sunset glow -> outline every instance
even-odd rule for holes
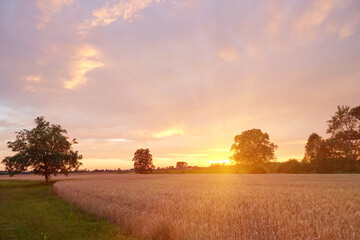
[[[174,165],[179,161],[185,161],[191,166],[208,166],[213,163],[229,164],[230,148],[236,135],[248,129],[257,128],[269,134],[271,142],[279,146],[275,154],[278,161],[285,161],[291,158],[303,159],[306,140],[313,131],[325,136],[326,122],[335,111],[337,105],[360,105],[360,0],[275,1],[143,0],[38,0],[34,1],[0,1],[1,72],[0,89],[0,159],[13,154],[6,146],[7,141],[14,140],[16,131],[33,128],[36,116],[43,116],[51,123],[59,124],[68,131],[69,138],[76,138],[79,143],[74,148],[84,155],[82,168],[114,168],[128,169],[133,167],[132,157],[137,148],[150,148],[156,168]]]

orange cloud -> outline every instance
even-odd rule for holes
[[[26,85],[25,90],[33,92],[35,91],[35,88],[32,86],[27,86]]]
[[[359,18],[357,15],[357,17],[352,19],[346,23],[339,29],[338,34],[338,35],[340,39],[344,39],[351,36],[352,35],[356,32],[357,28],[359,25]]]
[[[71,5],[74,1],[75,0],[37,0],[37,2],[36,3],[38,8],[42,11],[42,16],[38,18],[40,22],[38,23],[37,28],[42,28],[46,25],[45,24],[51,21],[51,15],[62,10],[65,6],[67,6]]]
[[[248,50],[249,55],[253,57],[254,58],[261,58],[261,53],[260,49],[252,46],[250,46],[249,45]]]
[[[162,138],[171,136],[176,135],[184,135],[185,133],[184,129],[183,129],[180,127],[171,127],[173,128],[169,128],[158,132],[156,132],[152,135],[156,138]]]
[[[92,14],[94,18],[89,25],[94,26],[98,26],[107,25],[121,18],[126,21],[130,22],[134,19],[141,18],[141,10],[142,10],[154,3],[159,3],[161,0],[130,0],[128,1],[120,1],[113,6],[109,7],[109,5],[104,6],[100,9],[94,10]]]
[[[323,22],[328,16],[336,4],[336,0],[317,0],[313,2],[310,8],[309,8],[294,20],[293,24],[294,28],[299,36],[300,36],[302,40],[307,40],[314,41],[317,37],[317,27],[323,23]]]
[[[37,75],[30,75],[26,77],[26,81],[33,82],[40,82],[42,78],[41,76]]]
[[[238,55],[236,50],[232,48],[227,47],[225,48],[220,49],[218,53],[218,57],[219,57],[224,61],[228,63],[233,63],[237,61],[238,59]]]
[[[270,32],[273,34],[277,34],[281,25],[282,17],[282,13],[279,8],[276,7],[272,5],[268,8],[269,18],[267,24],[267,28],[269,32]]]
[[[90,45],[83,45],[77,48],[75,53],[72,58],[70,65],[70,73],[71,79],[64,82],[64,87],[69,89],[73,89],[79,85],[84,83],[88,80],[86,76],[86,73],[96,68],[105,66],[104,64],[98,60],[100,52]]]

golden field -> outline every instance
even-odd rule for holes
[[[93,177],[61,181],[55,183],[54,188],[59,196],[69,202],[79,206],[86,211],[105,217],[123,227],[132,236],[149,239],[355,239],[360,239],[360,175],[245,175],[223,174],[181,175],[145,175],[125,174],[123,175],[100,175]]]

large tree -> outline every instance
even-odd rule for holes
[[[350,114],[354,117],[359,121],[360,121],[360,105],[356,107],[355,107],[350,110]],[[360,127],[360,123],[358,126]]]
[[[233,155],[229,158],[239,164],[243,164],[251,166],[257,166],[263,163],[266,163],[270,161],[275,159],[275,155],[274,153],[277,148],[275,144],[270,142],[268,133],[264,133],[259,129],[252,129],[243,132],[239,135],[235,136],[233,145],[232,145],[230,150],[233,152]]]
[[[187,168],[188,164],[187,162],[177,162],[176,164],[176,168],[179,169],[183,169]]]
[[[12,176],[23,171],[32,170],[36,174],[43,175],[47,183],[50,180],[51,176],[60,173],[66,174],[73,169],[77,169],[82,164],[78,161],[83,157],[77,151],[73,151],[72,145],[77,143],[75,138],[71,142],[66,135],[68,132],[59,125],[51,124],[44,119],[44,117],[39,117],[35,119],[36,127],[31,130],[26,130],[26,129],[16,132],[16,141],[8,141],[7,145],[13,152],[17,152],[13,157],[5,157],[2,161],[11,177]]]
[[[329,139],[321,139],[321,137],[316,134],[310,135],[306,148],[304,160],[310,160],[311,164],[316,170],[318,172],[324,173],[345,172],[352,172],[356,171],[360,162],[360,106],[351,109],[349,106],[338,106],[335,113],[327,123],[328,124],[327,133],[331,135]]]
[[[134,161],[134,169],[136,173],[144,174],[147,173],[151,172],[155,167],[153,164],[152,160],[152,156],[149,149],[137,149],[135,153],[132,161]]]
[[[309,137],[305,146],[305,155],[303,161],[305,163],[310,163],[314,161],[319,153],[320,147],[323,141],[322,137],[320,136],[316,133],[312,133]]]
[[[334,138],[330,138],[325,140],[321,143],[320,148],[316,157],[312,163],[313,167],[315,168],[318,173],[333,173],[352,172],[356,171],[356,162],[354,159],[350,158],[344,153],[347,147],[344,142]]]
[[[352,109],[348,106],[338,106],[338,109],[334,116],[327,122],[328,126],[327,133],[330,134],[333,141],[337,142],[336,146],[338,147],[337,151],[342,152],[344,158],[355,160],[360,160],[360,113],[359,106]]]

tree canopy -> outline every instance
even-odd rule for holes
[[[230,149],[234,154],[229,158],[239,164],[244,164],[254,166],[264,163],[268,162],[275,159],[275,155],[274,153],[277,148],[275,144],[270,142],[268,133],[264,133],[259,129],[253,129],[242,132],[240,135],[235,135],[234,142]]]
[[[320,136],[316,133],[312,133],[309,137],[305,146],[305,155],[303,161],[307,163],[313,162],[316,158],[319,151],[322,143],[323,141],[322,137]]]
[[[46,183],[48,182],[52,175],[57,175],[58,173],[62,173],[66,175],[73,169],[78,169],[81,164],[78,160],[82,159],[82,155],[78,155],[78,151],[73,151],[72,146],[73,144],[77,144],[76,139],[69,141],[67,136],[64,136],[68,132],[59,125],[51,124],[44,119],[44,117],[37,117],[35,120],[36,127],[31,130],[26,130],[26,129],[16,132],[16,140],[7,142],[7,146],[14,152],[18,152],[13,156],[6,157],[1,161],[5,166],[7,172],[12,176],[21,172],[31,170],[36,174],[45,176]]]
[[[132,161],[134,161],[134,171],[137,173],[143,174],[151,172],[155,167],[153,164],[152,159],[153,161],[152,156],[149,149],[137,149],[135,153]]]
[[[309,136],[308,141],[305,147],[305,154],[304,161],[310,163],[314,170],[319,173],[350,172],[360,171],[360,106],[351,109],[349,106],[338,106],[336,111],[329,121],[327,121],[328,127],[326,132],[331,135],[328,139],[323,139],[318,135],[313,133]]]
[[[188,165],[188,163],[186,162],[177,162],[176,164],[176,168],[179,169],[183,169],[187,167]]]
[[[360,120],[359,116],[360,106],[356,107],[352,109],[348,106],[338,106],[338,109],[334,116],[327,122],[328,126],[327,133],[331,134],[331,137],[335,143],[334,147],[337,147],[337,151],[342,153],[342,156],[348,159],[355,160],[360,160]]]

